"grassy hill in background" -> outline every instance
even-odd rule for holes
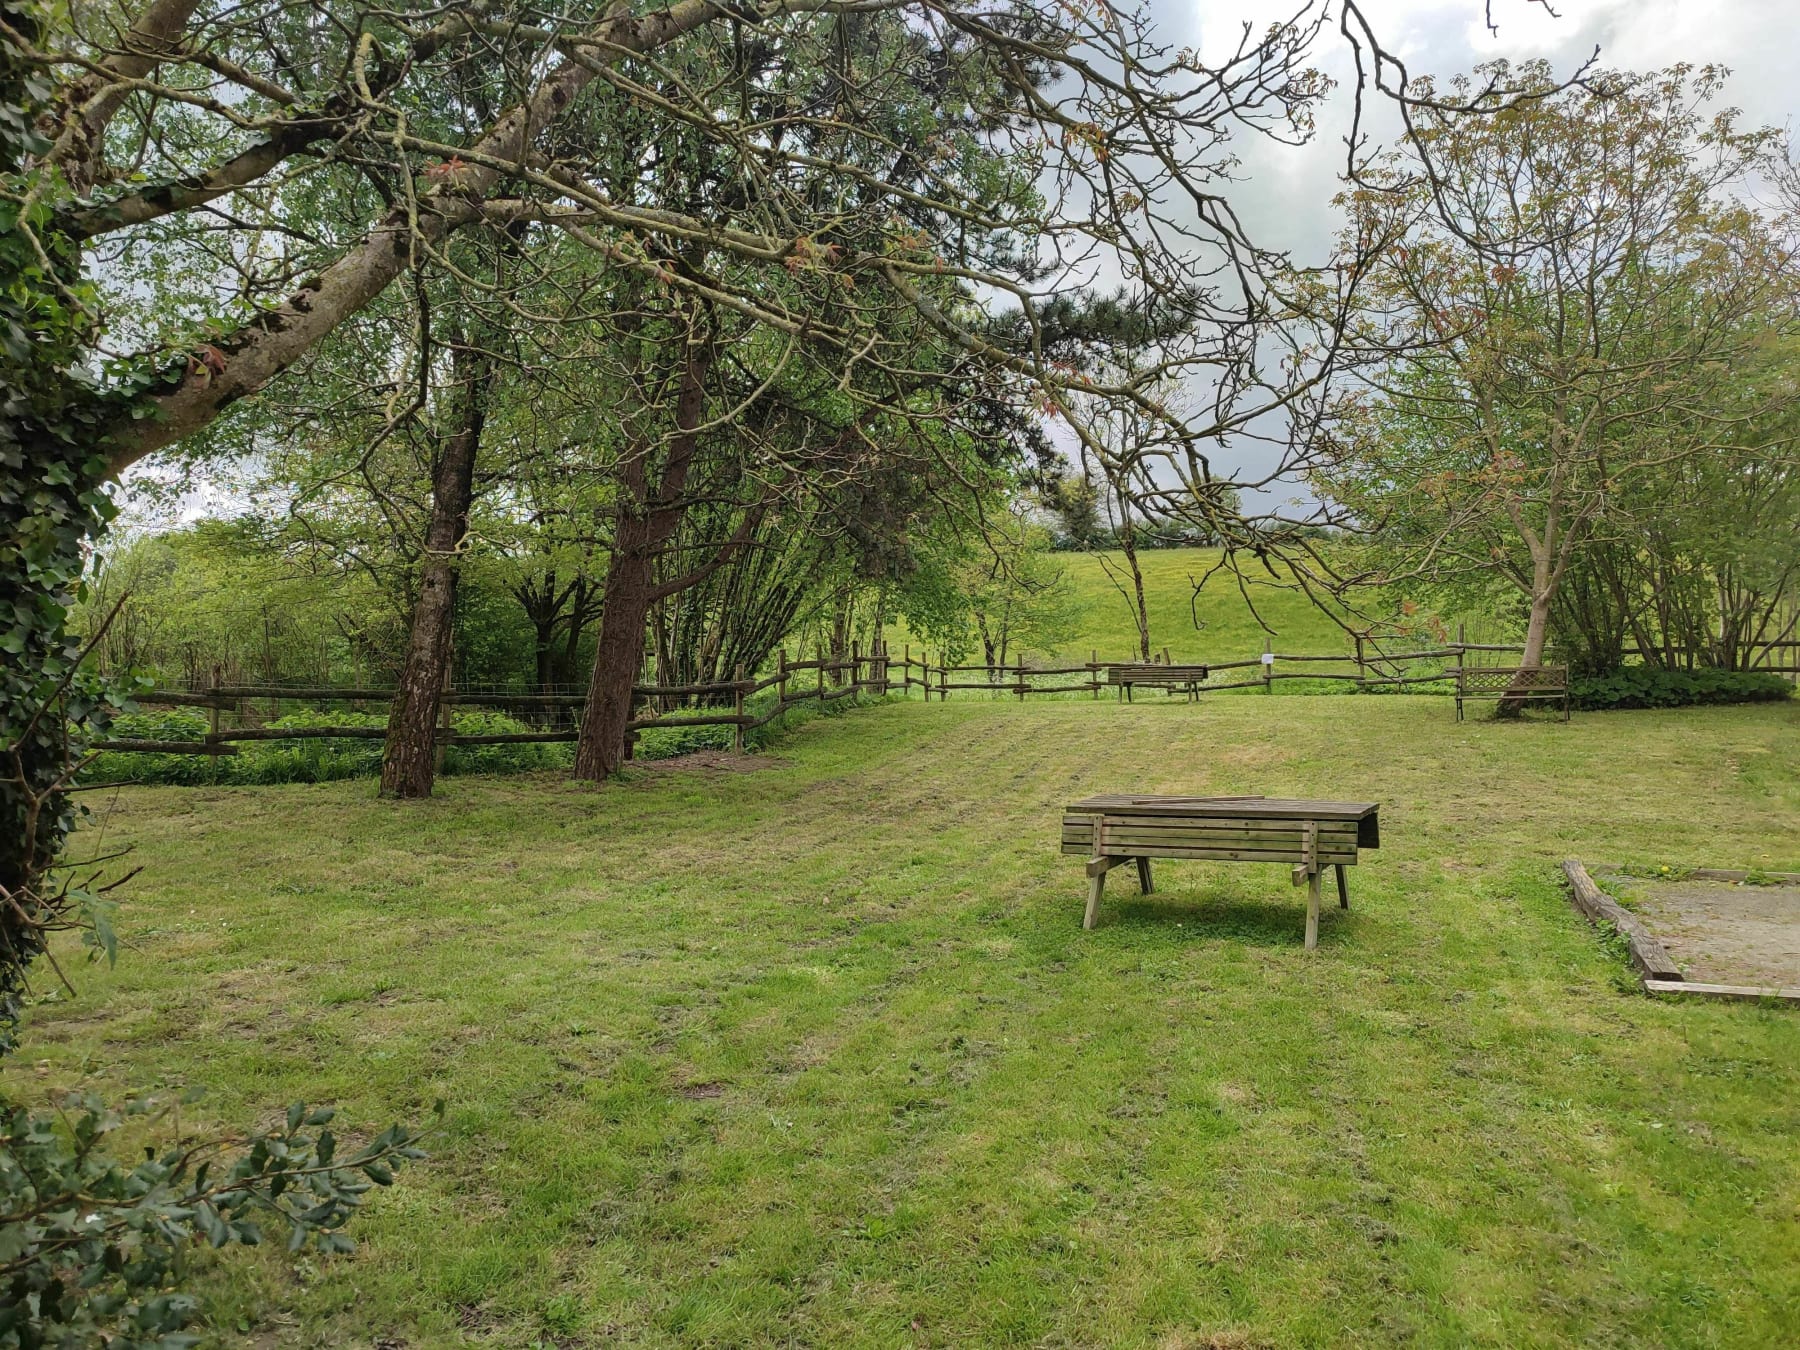
[[[1193,587],[1220,559],[1216,549],[1169,549],[1140,554],[1148,605],[1152,648],[1159,658],[1165,648],[1175,662],[1218,662],[1255,659],[1263,650],[1266,633],[1257,615],[1273,630],[1276,651],[1307,654],[1352,653],[1353,643],[1331,618],[1302,593],[1273,578],[1246,581],[1242,589],[1235,575],[1221,571],[1207,579],[1197,598]],[[1053,554],[1053,566],[1061,572],[1069,620],[1054,643],[1027,642],[1023,653],[1028,662],[1087,661],[1096,651],[1101,661],[1126,661],[1138,656],[1133,604],[1108,575],[1108,568],[1128,588],[1130,579],[1121,554],[1068,552]],[[891,648],[910,642],[915,655],[929,646],[936,660],[937,644],[924,642],[895,622],[888,633]],[[978,647],[964,659],[980,661]]]
[[[1224,571],[1210,577],[1196,598],[1192,587],[1219,561],[1217,549],[1173,549],[1140,553],[1148,606],[1152,649],[1159,655],[1166,647],[1175,661],[1251,660],[1263,650],[1266,635],[1255,614],[1274,629],[1275,650],[1314,654],[1352,651],[1352,643],[1340,628],[1302,593],[1269,580],[1240,589],[1236,576]],[[1107,575],[1107,564],[1129,589],[1129,577],[1121,554],[1067,553],[1055,555],[1074,597],[1077,630],[1050,656],[1086,659],[1096,650],[1102,660],[1130,659],[1135,655],[1137,639],[1133,603]]]

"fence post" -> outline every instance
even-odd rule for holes
[[[734,729],[734,751],[739,754],[743,754],[745,747],[745,735],[744,720],[745,714],[744,667],[740,664],[735,667],[734,680],[734,708],[737,720]]]
[[[944,653],[940,652],[940,684],[939,688],[940,702],[947,701],[949,686],[948,676],[949,672]]]
[[[859,693],[862,689],[862,663],[860,641],[852,638],[850,649],[850,659],[851,663],[850,680],[851,687]]]
[[[1364,639],[1360,633],[1355,635],[1355,659],[1359,689],[1366,683],[1366,673],[1364,661]]]
[[[1272,694],[1272,680],[1273,664],[1272,639],[1265,637],[1264,652],[1262,662],[1262,672],[1265,694]]]
[[[216,738],[221,729],[221,713],[219,689],[222,683],[222,665],[216,662],[212,668],[212,683],[209,716],[210,737]],[[209,782],[217,783],[219,756],[215,753],[209,756]],[[208,749],[215,751],[219,748],[215,739]]]
[[[209,717],[211,734],[216,737],[221,728],[221,714],[219,690],[222,683],[222,666],[216,662],[212,668],[212,677],[211,700]]]
[[[1094,699],[1099,700],[1101,691],[1100,672],[1097,649],[1090,649],[1090,680]]]
[[[451,702],[447,696],[452,690],[452,672],[451,663],[446,661],[439,702],[439,732],[434,749],[435,772],[442,774],[448,743],[448,738],[454,733],[451,717]],[[392,705],[390,701],[390,719]]]
[[[816,700],[822,705],[825,700],[825,673],[826,657],[824,644],[822,638],[816,649],[817,662],[816,667]]]

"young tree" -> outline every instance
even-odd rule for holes
[[[1601,75],[1579,88],[1557,88],[1545,66],[1485,68],[1485,79],[1536,93],[1478,120],[1446,110],[1481,97],[1467,80],[1454,81],[1442,111],[1428,103],[1414,122],[1408,156],[1395,156],[1344,200],[1352,213],[1345,248],[1363,253],[1372,239],[1384,242],[1362,291],[1364,336],[1396,354],[1370,368],[1338,404],[1313,481],[1398,553],[1391,576],[1435,579],[1490,572],[1515,588],[1526,610],[1524,666],[1540,665],[1559,588],[1579,552],[1635,481],[1689,459],[1743,454],[1740,430],[1769,412],[1748,406],[1736,384],[1769,333],[1794,323],[1787,223],[1765,218],[1736,195],[1769,160],[1772,133],[1738,130],[1729,111],[1705,116],[1722,74],[1679,67],[1653,75]]]

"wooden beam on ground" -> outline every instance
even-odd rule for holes
[[[1573,859],[1564,861],[1562,867],[1570,883],[1575,904],[1591,922],[1608,922],[1625,938],[1633,962],[1646,978],[1660,981],[1679,982],[1683,980],[1682,972],[1660,943],[1636,917],[1603,892],[1593,881],[1581,863]]]
[[[1647,978],[1642,982],[1646,992],[1653,994],[1672,994],[1746,1001],[1777,1000],[1800,1004],[1800,987],[1785,987],[1730,985],[1692,981],[1651,979]]]

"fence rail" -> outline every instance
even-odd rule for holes
[[[645,729],[726,725],[734,729],[734,744],[741,751],[746,732],[760,728],[795,707],[812,702],[824,704],[861,692],[890,693],[892,664],[882,648],[866,655],[855,647],[848,656],[790,660],[783,650],[776,671],[760,679],[740,676],[730,681],[633,685],[633,697],[645,699],[692,698],[730,702],[731,711],[651,712],[628,721],[628,742]],[[384,726],[220,726],[221,713],[238,712],[247,701],[319,703],[391,703],[395,689],[275,684],[226,684],[216,681],[200,689],[150,689],[136,696],[139,704],[203,708],[212,712],[212,726],[200,739],[189,741],[118,738],[93,743],[93,749],[154,754],[234,755],[240,743],[322,739],[386,739]],[[440,706],[553,711],[578,709],[586,705],[586,694],[525,691],[460,690],[452,688],[439,693]],[[457,734],[448,725],[447,714],[434,739],[438,746],[461,746],[572,742],[580,735],[574,726],[527,731]],[[774,686],[780,690],[771,707],[757,714],[746,710],[746,700]],[[788,684],[800,672],[813,673],[813,684],[790,694]]]
[[[628,741],[647,728],[732,726],[735,746],[742,750],[745,735],[805,703],[823,704],[860,693],[911,695],[916,688],[925,702],[973,692],[1027,699],[1035,695],[1101,694],[1108,688],[1107,673],[1114,666],[1143,664],[1139,661],[1102,661],[1095,651],[1088,662],[1058,665],[934,663],[926,651],[915,657],[909,644],[897,657],[883,644],[866,653],[854,644],[847,655],[792,659],[782,650],[772,674],[714,682],[634,685],[633,696],[646,700],[703,699],[721,704],[721,711],[646,712],[628,722]],[[1265,652],[1246,660],[1205,661],[1208,678],[1198,686],[1202,693],[1258,688],[1269,694],[1279,681],[1342,681],[1364,688],[1395,688],[1442,684],[1447,694],[1468,657],[1522,653],[1521,644],[1467,642],[1460,640],[1428,649],[1387,654],[1358,639],[1355,650],[1334,654]],[[384,726],[221,726],[221,714],[240,711],[246,701],[318,703],[387,703],[393,698],[393,689],[267,684],[225,684],[217,681],[200,689],[151,689],[137,697],[145,705],[208,708],[213,724],[199,741],[116,739],[96,743],[95,749],[157,754],[234,755],[240,743],[312,739],[384,739]],[[511,733],[456,734],[448,724],[449,707],[501,708],[517,712],[561,713],[585,706],[585,693],[447,689],[439,697],[446,710],[435,741],[443,746],[573,742],[580,734],[573,725]],[[1760,643],[1761,660],[1752,668],[1800,678],[1799,639]],[[766,711],[750,712],[745,701],[772,687],[780,691]],[[1419,674],[1401,673],[1401,663],[1446,662],[1445,669]],[[1282,664],[1307,666],[1324,663],[1352,666],[1354,671],[1280,670]],[[1255,678],[1214,681],[1211,675],[1257,669]],[[1772,661],[1777,652],[1793,653],[1786,665]],[[789,692],[801,673],[814,677]]]

